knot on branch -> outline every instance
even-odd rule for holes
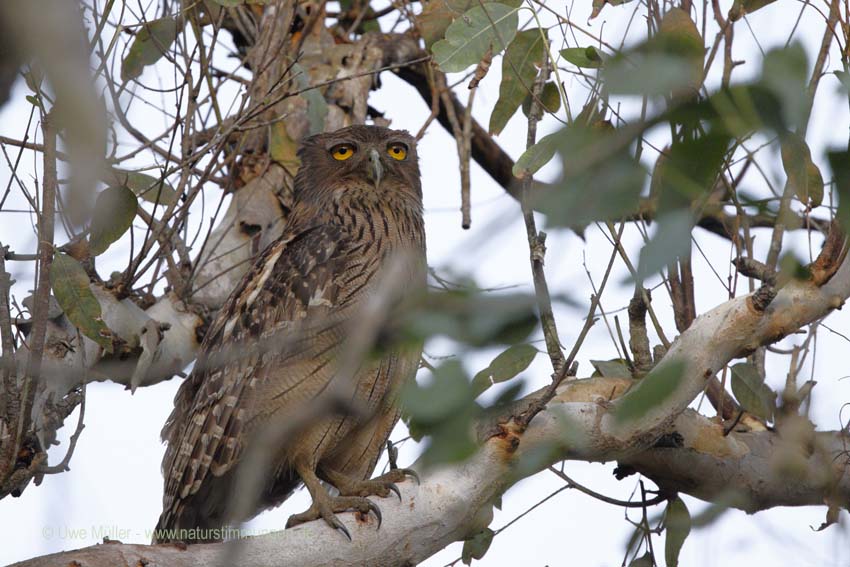
[[[776,271],[767,265],[755,259],[739,257],[731,262],[742,275],[756,279],[766,284],[775,285],[776,281]]]
[[[757,260],[750,258],[739,258],[733,259],[733,263],[740,273],[747,277],[753,278],[763,282],[762,286],[751,296],[750,303],[753,309],[758,312],[764,312],[776,296],[777,292],[776,284],[777,282],[777,272],[769,266]]]
[[[647,298],[651,299],[649,291],[637,287],[628,307],[629,327],[629,346],[633,354],[635,368],[641,375],[651,370],[653,365],[646,323],[646,317],[648,306],[644,298],[644,291]]]
[[[546,250],[545,244],[547,236],[545,232],[540,231],[531,244],[531,258],[532,262],[536,262],[542,265],[544,261]]]
[[[777,292],[776,285],[765,283],[751,296],[750,301],[753,308],[758,312],[764,312],[776,296]]]
[[[821,286],[827,283],[837,271],[844,260],[847,253],[847,240],[846,235],[837,222],[833,221],[830,225],[829,232],[826,238],[823,246],[818,256],[810,266],[811,279],[815,285]]]

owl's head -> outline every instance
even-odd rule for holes
[[[304,139],[298,153],[301,164],[296,180],[295,193],[304,198],[316,197],[325,198],[333,194],[347,194],[353,197],[373,197],[378,200],[391,199],[395,196],[421,200],[421,188],[415,139],[406,131],[396,130],[378,126],[354,125],[333,132],[314,135]]]

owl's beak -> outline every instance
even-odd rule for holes
[[[378,188],[382,179],[384,168],[380,155],[377,150],[371,149],[369,152],[369,157],[370,165],[368,174],[370,178],[374,183],[376,189]]]

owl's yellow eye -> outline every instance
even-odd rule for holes
[[[388,155],[394,159],[400,161],[405,159],[407,155],[407,148],[404,144],[396,143],[388,146],[387,151]]]
[[[344,161],[348,159],[353,156],[355,152],[355,148],[348,144],[341,144],[334,147],[331,151],[332,155],[336,160],[340,161]]]

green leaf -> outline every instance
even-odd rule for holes
[[[850,72],[842,70],[838,70],[833,72],[837,79],[840,81],[842,89],[846,92],[850,92]]]
[[[777,0],[736,0],[729,12],[729,20],[735,22],[745,15],[750,14],[776,1]]]
[[[57,301],[72,324],[76,326],[82,334],[99,344],[107,353],[111,353],[113,349],[111,340],[112,334],[102,319],[101,307],[89,286],[91,281],[82,266],[73,257],[61,252],[55,252],[50,272],[50,279],[52,288]]]
[[[616,58],[607,66],[604,75],[605,85],[612,94],[625,94],[654,96],[665,95],[688,86],[691,81],[691,66],[687,60],[681,57],[663,54],[637,54],[630,57],[630,61],[624,58]]]
[[[706,115],[703,117],[713,120],[730,134],[738,138],[744,138],[748,136],[754,131],[765,127],[774,129],[779,132],[784,132],[787,128],[782,108],[782,101],[773,91],[759,84],[752,85],[737,85],[730,88],[721,90],[711,95],[708,103],[715,116]]]
[[[180,27],[176,18],[167,17],[147,22],[138,32],[127,55],[122,62],[121,77],[122,81],[126,82],[140,76],[145,66],[151,65],[158,61],[169,48],[178,35]]]
[[[544,86],[540,98],[540,102],[542,103],[544,111],[554,114],[560,110],[561,104],[561,94],[557,85],[553,82],[547,82]],[[527,118],[531,107],[532,99],[529,93],[523,101],[522,106],[522,111]]]
[[[662,213],[692,206],[695,201],[702,201],[708,192],[714,188],[717,177],[728,149],[731,138],[723,127],[713,127],[709,132],[690,139],[675,141],[665,156],[659,158],[659,163],[654,172],[652,181],[654,193],[659,195],[658,211]]]
[[[629,567],[654,567],[655,563],[651,553],[647,551],[645,554],[633,560],[629,565]]]
[[[809,75],[808,58],[805,50],[800,43],[796,42],[785,48],[776,48],[769,51],[762,60],[762,72],[759,83],[768,89],[777,97],[781,104],[783,120],[791,126],[799,125],[807,113],[808,101],[808,79]]]
[[[583,47],[567,48],[560,51],[560,55],[567,61],[578,67],[587,68],[601,68],[604,62],[600,53],[593,46]]]
[[[516,33],[518,23],[517,8],[498,3],[489,3],[482,6],[475,6],[451,24],[446,31],[446,39],[436,42],[432,47],[432,52],[437,63],[444,72],[458,72],[478,63],[491,47],[494,55],[500,53],[513,39]]]
[[[631,379],[633,376],[624,359],[615,359],[610,361],[594,360],[590,361],[595,369],[593,376],[601,376],[611,378],[627,378]]]
[[[798,134],[790,132],[781,137],[781,154],[783,166],[786,173],[788,182],[793,186],[797,198],[804,204],[813,208],[819,206],[822,202],[824,194],[824,181],[819,169],[812,159],[810,150],[804,139]]]
[[[562,179],[551,187],[534,194],[536,208],[547,215],[547,224],[551,226],[562,226],[575,229],[599,220],[615,219],[637,210],[646,172],[628,150],[627,139],[607,122],[601,122],[588,126],[575,122],[560,132],[558,150],[561,155],[562,169]]]
[[[473,559],[479,560],[483,558],[488,550],[495,534],[490,528],[486,528],[464,542],[462,553],[462,560],[465,565],[470,565]]]
[[[436,368],[431,381],[422,386],[414,381],[406,385],[402,392],[402,406],[405,419],[413,437],[418,439],[425,435],[430,436],[425,450],[420,457],[422,464],[426,467],[441,463],[458,462],[466,459],[476,451],[477,445],[471,434],[473,421],[480,413],[480,409],[474,402],[473,392],[466,373],[458,360],[449,360]]]
[[[428,0],[424,5],[421,13],[417,16],[416,21],[421,36],[425,43],[426,49],[430,50],[433,44],[443,38],[447,29],[453,21],[477,3],[475,0]]]
[[[519,32],[508,47],[503,58],[502,67],[502,80],[499,91],[499,97],[490,116],[489,131],[491,135],[498,135],[522,103],[524,99],[529,93],[537,73],[537,67],[541,64],[544,53],[544,39],[539,29],[535,29]]]
[[[501,353],[492,361],[488,367],[482,370],[475,375],[472,382],[472,388],[476,397],[485,391],[493,384],[506,381],[514,377],[528,367],[534,359],[538,351],[535,347],[529,344],[518,344],[510,347]]]
[[[245,4],[245,0],[212,0],[216,3],[226,8],[231,8],[239,6]]]
[[[684,367],[682,361],[676,360],[657,367],[642,379],[618,401],[614,413],[615,421],[621,425],[638,419],[649,413],[652,409],[664,404],[669,397],[673,394],[680,383]]]
[[[419,304],[406,310],[400,322],[406,335],[415,340],[421,340],[438,335],[444,335],[461,342],[478,347],[493,344],[513,344],[524,341],[537,325],[536,303],[532,295],[509,294],[487,294],[468,289],[432,292]]]
[[[658,34],[651,40],[650,49],[654,51],[679,55],[689,58],[694,65],[699,65],[697,71],[702,74],[702,63],[705,53],[705,48],[703,40],[695,23],[688,12],[680,8],[671,8],[663,16]]]
[[[110,187],[99,193],[95,204],[89,239],[89,246],[91,254],[96,256],[106,251],[109,246],[120,238],[130,227],[138,209],[137,197],[127,188],[123,186]]]
[[[696,93],[702,82],[704,51],[703,39],[687,12],[677,8],[672,8],[664,15],[658,34],[627,53],[620,55],[605,63],[604,83],[611,93],[655,96],[672,93]]]
[[[146,201],[153,203],[159,203],[160,205],[169,206],[177,202],[177,194],[173,187],[162,178],[153,176],[138,172],[125,171],[115,168],[111,169],[112,177],[106,181],[112,186],[119,186],[126,187],[136,195]]]
[[[44,78],[44,72],[40,65],[31,62],[23,73],[25,82],[32,92],[36,94],[40,94]]]
[[[712,503],[706,508],[692,519],[692,526],[701,527],[709,526],[717,521],[725,514],[731,510],[735,503],[739,506],[743,505],[746,506],[746,497],[738,493],[728,494],[729,493],[719,496],[720,502]]]
[[[590,19],[592,19],[598,16],[605,4],[615,6],[627,3],[633,0],[593,0],[592,5],[592,11]]]
[[[328,111],[328,106],[324,97],[318,89],[314,88],[301,93],[300,96],[306,100],[308,104],[307,116],[310,127],[310,134],[316,134],[324,131],[325,122]],[[292,64],[292,70],[298,82],[300,89],[305,89],[310,86],[310,76],[298,63]]]
[[[668,567],[677,567],[679,564],[679,557],[681,549],[691,529],[691,518],[688,510],[684,502],[678,496],[669,502],[665,516],[666,531],[665,552],[665,559]]]
[[[637,280],[642,281],[660,270],[678,257],[686,257],[690,249],[691,241],[691,235],[694,225],[694,221],[690,209],[682,209],[680,210],[666,213],[657,219],[657,229],[650,241],[641,249],[639,265],[637,271]]]
[[[515,163],[512,170],[514,176],[518,178],[522,178],[528,175],[532,175],[549,162],[554,156],[557,150],[560,139],[559,134],[555,133],[543,137],[535,144],[526,150]]]
[[[424,5],[422,11],[415,19],[421,36],[425,43],[426,49],[430,50],[434,43],[444,38],[447,28],[458,18],[471,8],[480,4],[476,0],[428,0]],[[522,0],[505,0],[500,3],[518,8],[522,4]]]
[[[850,152],[843,150],[832,150],[827,153],[827,155],[833,175],[833,180],[838,197],[838,208],[836,217],[846,232],[850,226]]]
[[[457,410],[471,403],[473,399],[471,388],[465,370],[458,360],[448,360],[436,368],[431,383],[424,386],[411,383],[403,393],[403,403],[406,409],[418,422],[428,425],[437,424],[455,414]]]
[[[812,276],[811,270],[807,262],[803,261],[792,251],[781,254],[778,264],[778,269],[777,282],[780,287],[791,280],[804,281],[810,280]]]
[[[765,420],[772,420],[776,404],[776,394],[762,380],[754,366],[750,363],[738,363],[731,367],[732,374],[731,383],[732,391],[738,401],[745,410]]]

